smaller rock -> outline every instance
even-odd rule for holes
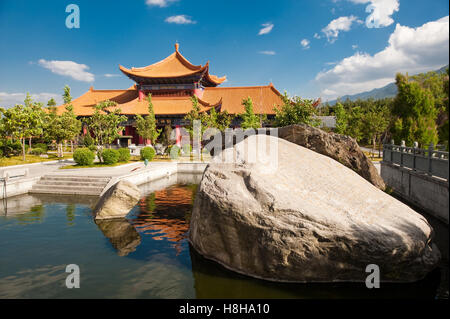
[[[140,192],[138,187],[132,183],[127,181],[120,181],[105,192],[98,202],[94,210],[95,214],[95,219],[102,219],[121,218],[126,216],[129,212],[138,202],[141,196]]]

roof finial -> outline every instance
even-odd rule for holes
[[[179,48],[179,44],[178,41],[176,41],[175,45],[175,49],[178,53]]]

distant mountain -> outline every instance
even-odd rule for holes
[[[373,90],[360,93],[352,95],[346,95],[341,97],[340,100],[345,101],[346,99],[350,99],[352,101],[359,99],[365,100],[370,98],[379,99],[391,97],[395,97],[397,93],[397,88],[394,82],[392,82],[383,87],[374,89]],[[444,73],[449,66],[448,65],[434,71],[440,73]],[[335,105],[338,99],[327,102],[331,105]]]

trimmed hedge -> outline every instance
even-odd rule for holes
[[[116,164],[118,161],[119,157],[119,153],[117,150],[113,149],[106,149],[102,151],[102,158],[104,163],[109,165],[112,164]]]
[[[91,145],[87,147],[87,148],[93,152],[95,154],[97,153],[97,149],[98,150],[96,145]]]
[[[31,154],[36,155],[40,155],[46,153],[46,150],[43,149],[39,147],[36,147],[31,150]]]
[[[168,152],[169,154],[171,159],[178,159],[181,154],[181,148],[176,145],[171,145],[173,146],[169,146]]]
[[[153,147],[145,147],[140,150],[141,161],[147,159],[148,161],[152,161],[155,155],[155,151]]]
[[[79,165],[85,166],[94,164],[93,163],[95,158],[95,154],[87,148],[79,148],[74,151],[73,156],[74,161]]]
[[[131,157],[130,150],[127,148],[121,148],[117,151],[119,152],[119,156],[118,161],[121,162],[127,162],[129,161]]]

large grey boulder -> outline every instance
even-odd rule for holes
[[[254,135],[214,158],[205,171],[196,197],[190,224],[190,242],[200,254],[221,264],[227,268],[246,275],[274,281],[303,282],[366,281],[366,265],[375,264],[379,266],[382,281],[409,282],[419,280],[435,267],[440,257],[438,249],[431,243],[433,231],[425,218],[404,204],[374,186],[352,170],[328,157],[281,139],[263,135]],[[255,163],[251,163],[245,150],[254,149],[254,145],[266,145],[271,142],[277,152],[269,156],[258,150]],[[236,163],[220,163],[228,155],[235,158]]]
[[[363,152],[354,138],[347,136],[331,132],[327,132],[317,128],[302,124],[298,124],[277,128],[262,128],[257,131],[253,130],[248,130],[243,133],[244,138],[257,134],[274,134],[270,132],[275,130],[277,136],[288,141],[307,148],[333,159],[350,168],[377,187],[383,191],[385,188],[385,184],[372,162]],[[206,144],[206,148],[210,150],[211,155],[216,155],[215,151],[224,149],[240,142],[241,139],[236,135],[242,133],[238,129],[234,135],[225,136],[223,132],[213,136]]]
[[[94,210],[95,215],[95,219],[102,219],[121,218],[126,216],[129,212],[138,202],[141,196],[139,188],[135,185],[130,182],[126,181],[120,181],[105,192],[99,200]]]
[[[333,159],[350,168],[377,187],[384,191],[385,184],[372,162],[363,152],[354,138],[347,136],[331,132],[326,132],[320,129],[306,125],[291,125],[278,129],[278,136],[288,141],[307,148]]]

